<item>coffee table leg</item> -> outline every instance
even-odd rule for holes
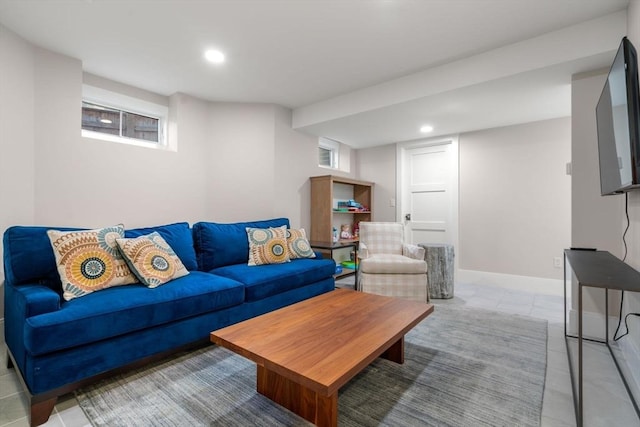
[[[381,357],[399,364],[404,364],[404,335],[395,343],[381,355]]]
[[[337,392],[330,396],[322,396],[317,394],[316,419],[315,424],[318,426],[337,427],[338,412],[337,397],[338,393]]]
[[[330,396],[323,396],[258,364],[257,366],[257,391],[282,406],[319,426],[337,427],[337,392]]]

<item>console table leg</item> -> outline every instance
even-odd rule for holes
[[[583,325],[582,312],[583,308],[582,303],[582,285],[578,283],[578,406],[579,404],[578,411],[577,427],[583,427],[583,355]]]

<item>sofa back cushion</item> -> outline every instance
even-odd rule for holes
[[[3,238],[3,256],[5,280],[7,284],[14,285],[29,283],[40,283],[60,292],[61,288],[57,266],[50,240],[47,234],[47,230],[52,229],[67,231],[85,230],[80,228],[58,227],[24,226],[12,226],[5,231]]]
[[[286,217],[273,219],[250,222],[228,223],[199,222],[193,225],[194,244],[196,249],[198,266],[201,271],[207,271],[228,265],[247,263],[249,256],[249,246],[246,228],[264,228],[285,226],[289,229],[289,221]]]
[[[187,222],[177,223],[144,228],[138,228],[129,230],[125,230],[125,238],[133,238],[138,237],[156,232],[162,237],[180,259],[185,268],[190,271],[198,270],[198,264],[194,247],[193,234]]]
[[[46,231],[52,229],[63,231],[87,230],[83,228],[28,226],[14,226],[7,229],[4,234],[3,241],[4,249],[3,256],[5,279],[8,284],[15,285],[30,283],[39,283],[45,285],[58,292],[62,290],[54,254]],[[125,237],[131,238],[149,234],[156,230],[171,247],[188,270],[197,270],[197,264],[192,234],[187,222],[151,227],[125,230]]]

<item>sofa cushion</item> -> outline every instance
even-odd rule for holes
[[[245,263],[226,266],[217,268],[210,272],[244,283],[245,287],[245,298],[247,302],[255,301],[331,277],[335,271],[335,262],[331,259],[296,259],[288,263],[264,265],[258,266],[249,266]]]
[[[278,218],[274,219],[250,222],[231,223],[227,224],[207,222],[199,222],[193,225],[193,235],[197,256],[198,268],[202,271],[209,271],[215,268],[241,263],[246,264],[249,256],[249,246],[246,232],[246,228],[264,228],[285,226],[289,227],[289,220],[285,218]]]
[[[116,239],[124,236],[124,227],[121,223],[115,226],[91,230],[71,231],[48,230],[47,234],[50,239],[53,252],[55,257],[62,286],[64,300],[69,300],[111,287],[130,284],[138,282],[118,249]]]
[[[155,231],[162,237],[178,256],[187,270],[191,271],[199,269],[197,263],[192,232],[187,221],[178,223],[142,228],[138,228],[129,230],[125,230],[125,238],[132,238],[150,234]]]
[[[35,394],[43,393],[128,364],[139,360],[144,357],[175,349],[202,339],[203,335],[209,337],[209,332],[318,295],[332,290],[334,285],[333,280],[327,279],[262,300],[208,313],[123,335],[84,346],[80,346],[40,356],[25,355],[20,359],[25,361],[24,366],[28,366],[23,376],[31,392]]]
[[[81,230],[80,228],[29,226],[12,226],[5,231],[3,238],[3,256],[5,280],[10,284],[17,285],[29,283],[38,283],[60,292],[60,281],[55,258],[47,232],[50,229],[54,228],[61,231],[68,231]]]
[[[249,253],[248,266],[254,266],[268,264],[276,264],[290,261],[287,245],[286,234],[286,226],[265,229],[259,228],[246,228],[249,245]]]
[[[141,284],[137,284],[111,288],[63,303],[60,310],[31,317],[27,319],[25,327],[25,347],[30,354],[37,355],[99,341],[123,334],[226,308],[240,304],[244,301],[244,287],[241,283],[221,276],[196,271],[156,288],[148,288]]]
[[[154,288],[168,282],[173,279],[189,274],[179,258],[168,244],[158,233],[154,231],[150,234],[134,238],[119,238],[115,240],[122,255],[130,269],[140,282],[151,288]]]
[[[28,283],[40,283],[58,291],[60,290],[60,282],[55,259],[47,232],[51,229],[66,231],[86,230],[86,228],[68,227],[22,226],[12,226],[5,231],[3,238],[4,251],[3,258],[5,269],[5,280],[12,284],[17,285]],[[184,266],[189,270],[198,270],[192,233],[187,222],[178,223],[145,228],[125,230],[125,237],[130,238],[148,234],[154,231],[158,232],[172,248],[180,258]]]

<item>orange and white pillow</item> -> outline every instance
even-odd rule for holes
[[[120,238],[116,239],[117,244],[126,262],[130,269],[141,282],[150,288],[154,288],[168,282],[173,279],[187,275],[189,273],[173,250],[161,236],[157,231],[150,234],[133,238]]]
[[[117,225],[99,229],[75,231],[48,230],[47,234],[51,243],[63,289],[63,298],[68,301],[74,298],[80,297],[96,291],[110,287],[136,283],[136,278],[119,252],[116,239],[124,237],[124,227],[121,223]]]

